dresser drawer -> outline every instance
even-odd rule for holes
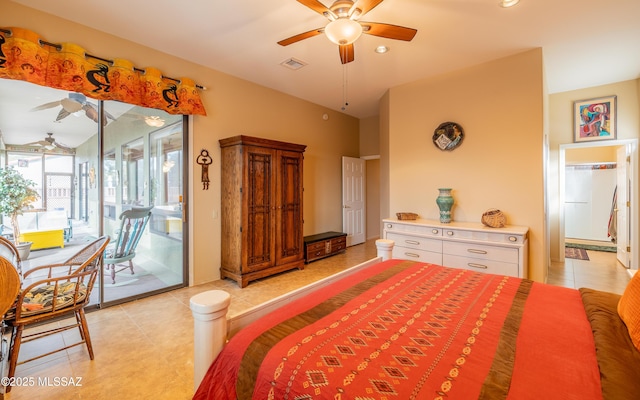
[[[457,255],[482,260],[492,260],[517,264],[519,261],[519,252],[517,248],[512,248],[504,247],[461,242],[443,242],[443,254]]]
[[[392,257],[395,259],[401,259],[418,261],[440,265],[442,264],[442,254],[439,252],[432,252],[423,250],[407,248],[405,247],[394,246],[392,252]]]
[[[333,253],[339,252],[344,249],[346,249],[346,236],[345,236],[337,238],[331,239],[331,247],[330,252]]]
[[[394,240],[395,244],[394,248],[395,247],[400,247],[412,249],[423,250],[441,253],[442,251],[442,239],[433,239],[425,238],[418,236],[412,236],[399,234],[391,232],[387,232],[386,239]]]
[[[428,226],[410,223],[385,223],[385,231],[392,232],[401,233],[399,234],[406,233],[412,235],[431,236],[442,237],[443,233],[443,228],[436,226]]]
[[[526,236],[524,234],[506,233],[497,231],[481,230],[467,230],[446,228],[442,230],[444,237],[460,239],[469,239],[488,242],[522,244],[524,241]]]
[[[327,247],[325,242],[315,242],[317,243],[308,244],[306,245],[305,252],[307,262],[323,257],[327,254],[326,249]]]
[[[518,271],[518,264],[492,260],[486,260],[447,254],[443,254],[443,265],[449,267],[465,269],[479,272],[517,277],[519,276]]]

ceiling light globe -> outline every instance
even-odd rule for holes
[[[351,44],[357,40],[362,33],[362,27],[359,23],[348,18],[340,18],[330,22],[325,28],[324,32],[328,39],[334,43],[340,45],[346,45]]]

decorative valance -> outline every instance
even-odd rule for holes
[[[198,87],[193,80],[186,78],[175,79],[166,77],[156,68],[137,69],[130,61],[122,59],[109,60],[87,54],[81,46],[71,43],[54,44],[44,41],[38,34],[25,28],[0,28],[0,78],[21,80],[44,86],[81,93],[91,98],[99,100],[114,100],[136,105],[163,110],[171,114],[207,115],[198,92]]]

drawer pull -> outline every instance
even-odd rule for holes
[[[405,240],[405,243],[415,245],[419,245],[420,243],[419,241],[411,240]]]
[[[320,252],[322,251],[318,251],[318,253],[317,251],[315,255],[318,256],[324,253]]]
[[[468,252],[478,254],[487,254],[487,251],[475,249],[467,249]]]
[[[438,234],[439,232],[439,230],[437,229],[433,229],[432,232],[434,234]]]
[[[391,228],[394,226],[391,224],[387,224],[387,228]]]
[[[406,252],[404,254],[409,257],[419,258],[420,257],[419,254]]]
[[[454,234],[454,232],[452,231],[447,231],[447,235],[449,236],[453,236]]]
[[[473,263],[468,263],[468,266],[475,268],[482,269],[486,269],[489,268],[485,265]]]
[[[517,242],[518,240],[518,238],[514,236],[509,236],[509,241],[513,242]]]

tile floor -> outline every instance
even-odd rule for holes
[[[251,283],[242,290],[233,282],[227,280],[186,288],[89,313],[88,319],[96,360],[90,361],[84,347],[77,347],[18,367],[16,377],[25,378],[26,383],[33,382],[33,386],[15,387],[4,398],[8,400],[35,399],[137,399],[165,399],[169,400],[190,399],[193,392],[193,323],[188,303],[192,296],[205,290],[220,289],[228,291],[232,297],[231,314],[235,314],[269,299],[339,271],[345,266],[351,266],[375,256],[375,244],[373,240],[364,244],[351,247],[345,253],[311,263],[302,271],[292,271]],[[615,265],[615,254],[588,252],[592,262],[569,260],[565,263],[553,265],[549,273],[549,283],[569,287],[587,286],[621,293],[629,277],[623,269]],[[55,335],[47,339],[53,344],[74,339],[78,333],[71,331],[63,335]],[[80,386],[56,386],[56,378],[81,378]],[[21,358],[33,354],[35,345],[46,346],[44,341],[22,346]]]
[[[550,267],[547,278],[547,283],[554,285],[573,288],[588,287],[599,290],[622,294],[630,278],[630,276],[625,268],[617,262],[616,253],[593,251],[587,250],[589,261],[565,258],[565,263],[553,262]]]

